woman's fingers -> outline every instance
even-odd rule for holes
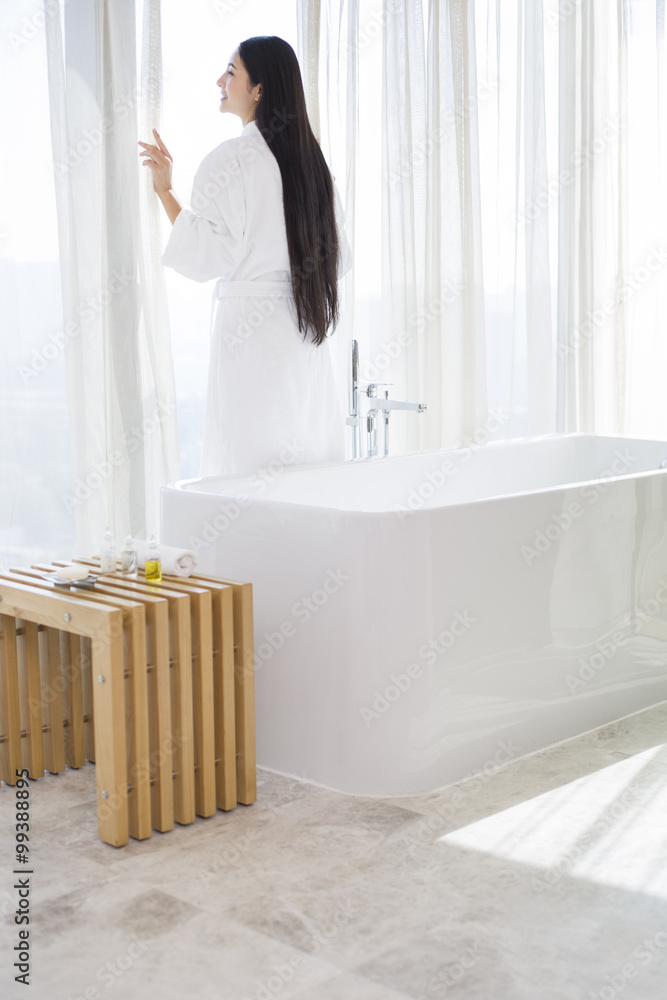
[[[171,156],[159,137],[155,129],[153,131],[161,147],[138,140],[138,144],[142,147],[139,151],[140,156],[144,157],[142,164],[151,167],[154,189],[158,194],[171,189]]]
[[[139,141],[138,145],[139,144],[145,147],[145,151],[151,150],[152,151],[160,154],[164,156],[165,155],[165,151],[161,149],[157,146]]]
[[[153,133],[157,141],[159,147],[162,153],[171,160],[173,160],[173,158],[164,144],[159,135],[156,129],[153,129]]]
[[[156,147],[148,146],[146,148],[139,151],[139,156],[144,156],[149,158],[144,162],[154,162],[156,165],[161,166],[169,162],[165,156]]]

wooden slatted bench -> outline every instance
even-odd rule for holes
[[[142,572],[130,578],[117,573],[101,575],[93,589],[58,589],[41,574],[64,564],[56,562],[0,571],[0,779],[15,785],[16,771],[27,767],[31,779],[81,766],[88,760],[96,766],[98,831],[101,840],[116,847],[183,823],[256,801],[252,584],[194,575],[186,578],[165,575],[161,584],[147,583]],[[99,559],[76,561],[99,573]]]

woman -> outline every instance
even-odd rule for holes
[[[221,89],[220,112],[238,115],[244,125],[241,134],[220,144],[203,159],[194,179],[190,211],[181,207],[171,190],[171,155],[154,129],[155,144],[141,143],[144,162],[152,171],[154,187],[173,226],[162,262],[196,281],[218,278],[214,292],[215,319],[213,323],[201,469],[201,476],[257,473],[267,465],[344,460],[344,421],[337,397],[327,335],[335,329],[339,316],[338,280],[353,266],[340,199],[328,167],[309,125],[299,65],[292,46],[277,36],[259,36],[241,42],[217,83]]]

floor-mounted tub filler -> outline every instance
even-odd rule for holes
[[[573,434],[491,443],[478,448],[424,452],[331,465],[289,467],[278,462],[250,477],[189,480],[171,484],[162,490],[162,541],[196,549],[201,572],[252,581],[254,591],[257,748],[258,764],[349,792],[386,795],[434,789],[612,721],[667,698],[667,472],[659,467],[667,455],[667,442]]]

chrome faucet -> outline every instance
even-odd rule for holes
[[[383,454],[387,457],[389,448],[389,419],[392,410],[411,410],[421,413],[427,410],[426,404],[407,401],[390,399],[388,395],[388,388],[392,383],[373,382],[362,385],[359,380],[359,365],[358,344],[357,340],[351,340],[348,375],[348,393],[349,415],[345,423],[352,428],[352,460],[361,457],[360,423],[361,419],[360,406],[360,395],[364,395],[370,400],[376,400],[376,405],[370,405],[365,414],[367,440],[366,457],[374,457],[378,455],[378,433],[380,412],[383,418]],[[383,396],[378,391],[383,389]]]

